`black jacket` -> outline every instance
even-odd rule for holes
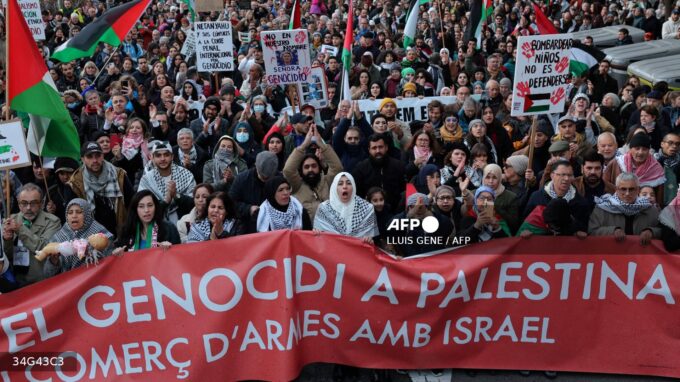
[[[386,202],[394,208],[398,206],[401,197],[401,193],[405,191],[406,178],[405,177],[405,168],[404,163],[387,155],[383,166],[377,166],[372,163],[370,158],[363,160],[356,165],[352,174],[357,184],[357,194],[361,197],[365,197],[369,188],[376,186],[381,187],[386,193]]]
[[[192,173],[197,184],[203,182],[203,168],[206,162],[209,158],[208,154],[201,148],[195,145],[194,146],[196,149],[197,154],[197,158],[194,164],[186,168]],[[176,165],[184,166],[180,161],[179,154],[179,147],[174,145],[173,150],[173,160]]]
[[[256,232],[256,226],[257,214],[250,216],[250,208],[253,206],[259,206],[266,199],[264,193],[264,183],[259,179],[255,167],[248,170],[237,175],[234,180],[229,190],[229,195],[236,205],[237,217],[247,223],[248,233]]]
[[[574,231],[579,231],[588,232],[588,224],[590,216],[589,207],[587,200],[576,192],[574,198],[568,202],[569,207],[574,223],[575,221]],[[551,199],[552,199],[545,190],[541,189],[531,195],[524,211],[523,218],[526,218],[533,210],[536,206],[547,206]]]

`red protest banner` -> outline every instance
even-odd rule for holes
[[[635,237],[618,244],[613,238],[565,238],[539,237],[497,240],[437,255],[398,261],[355,239],[332,235],[315,236],[312,232],[280,231],[175,247],[168,251],[148,250],[108,259],[96,268],[76,270],[0,297],[0,370],[8,370],[14,355],[69,352],[74,369],[38,373],[16,366],[1,374],[6,381],[22,381],[34,377],[55,380],[240,380],[244,379],[291,380],[306,363],[331,362],[374,368],[473,368],[576,371],[679,377],[680,328],[677,324],[680,281],[680,258],[666,253],[658,242],[642,248]]]

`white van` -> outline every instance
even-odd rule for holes
[[[602,50],[606,55],[606,60],[611,61],[611,68],[610,75],[617,80],[619,87],[623,86],[626,82],[628,77],[627,70],[629,65],[638,61],[680,54],[680,40],[671,39],[673,40],[657,40],[638,43],[631,45],[627,45],[614,47]]]
[[[616,26],[611,26],[576,32],[572,33],[572,38],[581,41],[588,36],[592,36],[594,46],[601,48],[615,47],[618,40],[618,31],[623,28],[627,29],[634,43],[641,42],[644,40],[644,31],[640,29],[629,26],[621,25]]]
[[[652,86],[659,82],[663,81],[667,82],[670,90],[680,90],[680,54],[671,56],[639,61],[628,66],[628,74],[638,76],[641,83]]]

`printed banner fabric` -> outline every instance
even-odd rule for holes
[[[636,236],[619,243],[610,237],[585,239],[544,237],[502,239],[426,257],[397,260],[356,239],[312,232],[281,231],[173,247],[167,251],[152,249],[107,259],[94,268],[81,268],[0,297],[0,362],[4,381],[25,381],[32,375],[41,380],[127,380],[291,380],[306,363],[331,362],[370,368],[450,368],[572,371],[680,377],[680,334],[678,301],[680,284],[680,258],[666,253],[659,241],[642,248]],[[10,367],[12,355],[73,351],[67,361],[79,360],[77,369],[26,373],[22,367]]]

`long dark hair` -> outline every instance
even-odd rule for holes
[[[206,204],[206,219],[208,214],[207,212],[210,204],[214,199],[218,199],[222,201],[224,205],[226,213],[225,219],[236,219],[236,211],[235,204],[228,194],[220,191],[221,192],[216,192],[211,194],[207,199]]]
[[[214,193],[214,187],[209,183],[198,183],[194,188],[192,195],[195,195],[198,190],[202,188],[204,188],[208,191],[209,195],[209,196]],[[206,198],[206,203],[204,211],[199,215],[199,211],[196,211],[196,221],[199,221],[203,219],[207,216],[208,202],[208,198]]]
[[[151,197],[155,208],[153,221],[158,227],[158,241],[165,237],[166,234],[164,225],[162,224],[164,211],[159,201],[153,193],[149,190],[143,190],[134,194],[129,205],[125,225],[121,226],[116,246],[125,246],[134,243],[135,237],[137,230],[137,225],[142,223],[137,212],[137,208],[140,202],[144,197],[149,196]]]

